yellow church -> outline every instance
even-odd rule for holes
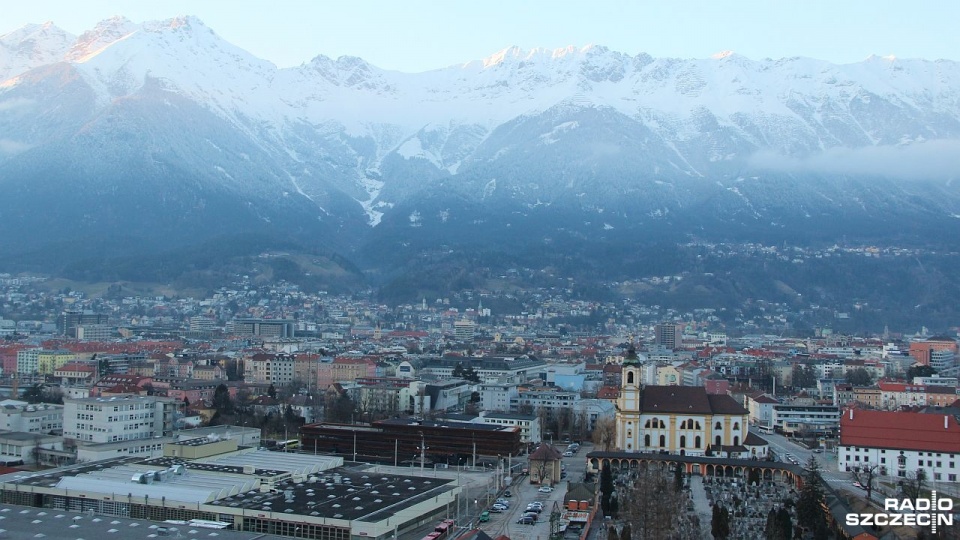
[[[752,453],[743,445],[747,442],[749,411],[729,395],[707,394],[705,387],[681,386],[647,386],[642,383],[642,367],[635,353],[632,349],[623,364],[621,389],[616,408],[617,448],[625,452],[668,453],[686,455],[726,454],[732,456]]]

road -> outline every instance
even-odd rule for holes
[[[855,493],[865,498],[867,492],[854,486],[855,479],[852,474],[838,469],[837,456],[833,451],[827,450],[822,453],[817,453],[779,434],[756,434],[768,441],[771,450],[783,461],[785,454],[793,454],[801,466],[806,466],[811,456],[815,457],[820,466],[821,478],[835,490],[843,490]],[[875,478],[874,488],[871,499],[878,504],[883,505],[884,494],[877,487],[877,482]]]
[[[520,476],[510,489],[514,496],[510,500],[510,508],[502,513],[491,513],[491,521],[480,525],[481,530],[495,539],[498,535],[507,535],[513,540],[532,540],[549,538],[550,532],[550,512],[556,507],[558,511],[562,510],[563,498],[567,490],[567,481],[581,482],[586,468],[586,461],[584,457],[593,448],[585,444],[574,456],[562,458],[562,463],[566,467],[567,477],[555,485],[552,493],[539,493],[537,485],[530,484],[528,476]],[[537,523],[533,525],[518,524],[517,521],[523,514],[528,503],[540,500],[545,506]],[[566,444],[556,444],[557,450],[564,451]]]

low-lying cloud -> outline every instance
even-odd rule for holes
[[[13,98],[1,101],[0,102],[0,112],[11,111],[28,107],[34,104],[35,100],[23,98]]]
[[[831,148],[820,153],[804,157],[785,156],[771,151],[760,151],[751,156],[749,163],[753,168],[792,173],[812,173],[854,176],[868,176],[910,180],[949,180],[960,178],[960,139],[938,139],[899,145],[883,145],[854,148]]]
[[[30,149],[32,146],[28,144],[8,139],[0,139],[0,155],[10,156]]]

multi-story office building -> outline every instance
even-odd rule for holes
[[[476,328],[476,324],[470,320],[465,319],[463,320],[454,321],[454,336],[457,341],[472,341]]]
[[[544,361],[521,356],[522,357],[498,357],[468,358],[458,357],[428,358],[421,361],[420,375],[434,375],[440,378],[449,378],[453,376],[453,372],[459,365],[464,369],[470,366],[479,376],[481,382],[497,382],[501,381],[514,382],[525,382],[528,378],[546,371],[546,365]]]
[[[89,311],[64,311],[57,319],[57,330],[60,335],[72,338],[77,338],[77,327],[83,325],[106,325],[109,321],[109,316],[105,314],[100,314]]]
[[[296,321],[291,319],[236,319],[228,324],[228,333],[232,333],[236,335],[245,335],[290,338],[295,337],[295,333]]]
[[[88,442],[102,443],[146,439],[172,434],[176,409],[183,403],[175,399],[152,396],[115,396],[95,398],[64,398],[63,437]]]
[[[46,434],[54,433],[58,434],[62,432],[64,409],[63,405],[49,404],[29,404],[25,402],[10,400],[0,402],[0,430],[19,432]]]
[[[802,432],[823,433],[832,433],[839,425],[840,409],[836,406],[828,406],[775,404],[773,408],[773,415],[772,422],[774,429],[785,434],[790,434]]]
[[[678,329],[677,325],[672,323],[662,323],[655,325],[654,329],[655,333],[655,344],[659,345],[667,349],[676,349],[681,340],[680,339],[681,333]]]

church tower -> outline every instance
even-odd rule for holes
[[[641,376],[642,368],[635,350],[632,346],[622,366],[622,377],[620,394],[617,403],[616,418],[617,440],[617,448],[623,451],[636,451],[640,437],[640,402],[642,390]]]

